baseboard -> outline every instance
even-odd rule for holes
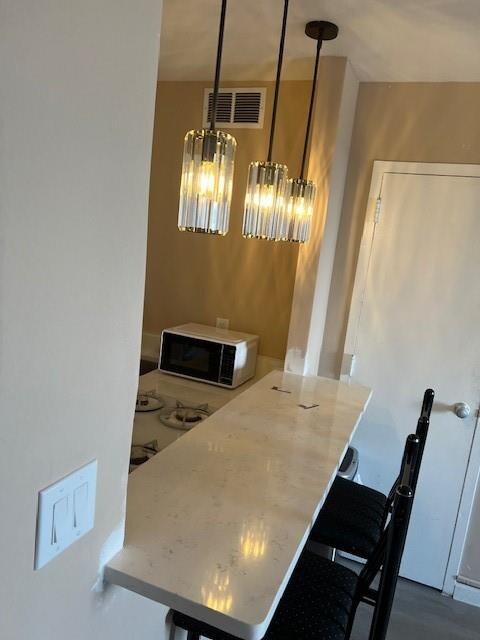
[[[480,607],[480,588],[469,585],[456,581],[455,584],[453,594],[453,599],[473,606]]]

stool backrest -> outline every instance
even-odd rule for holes
[[[417,423],[416,433],[420,440],[420,445],[418,453],[416,467],[413,471],[413,476],[409,485],[415,493],[417,485],[422,461],[430,424],[430,417],[433,405],[435,395],[434,390],[429,388],[424,393],[420,417]]]
[[[414,495],[413,491],[409,486],[400,485],[396,491],[391,521],[388,526],[388,531],[384,545],[385,550],[378,594],[369,635],[369,640],[385,640],[387,633],[397,582],[409,524]]]
[[[420,417],[424,417],[429,420],[433,405],[435,395],[434,390],[429,388],[424,393]]]
[[[420,441],[419,451],[418,452],[416,465],[413,471],[413,476],[412,476],[410,485],[414,492],[416,491],[420,470],[427,438],[429,427],[430,426],[428,417],[421,416],[418,421],[417,425],[416,434]]]
[[[421,447],[421,440],[417,434],[411,434],[407,437],[401,465],[399,486],[402,485],[410,486],[416,469],[418,465],[418,458]]]
[[[421,460],[421,454],[423,453],[422,438],[416,433],[408,436],[406,440],[399,474],[395,482],[392,487],[388,496],[384,515],[383,526],[385,526],[389,515],[392,510],[395,497],[398,486],[403,484],[412,487],[415,491]]]
[[[386,518],[383,532],[379,541],[363,568],[359,576],[359,590],[360,598],[368,591],[372,582],[384,563],[388,538],[391,530],[394,525],[393,510],[398,493],[398,486],[396,486],[393,498],[392,516],[386,525]],[[420,447],[420,438],[415,434],[411,434],[407,437],[404,455],[402,461],[401,478],[409,478],[413,476]]]
[[[415,492],[417,484],[424,451],[428,434],[430,417],[433,405],[434,397],[434,390],[429,388],[424,393],[421,411],[417,424],[416,435],[420,438],[420,443],[416,457],[415,463],[411,468],[411,478],[405,478],[403,472],[403,467],[405,456],[407,452],[405,448],[400,472],[391,488],[388,498],[387,505],[388,511],[391,511],[397,487],[401,484],[405,484],[411,487]]]

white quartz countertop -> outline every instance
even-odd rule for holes
[[[257,640],[263,636],[336,473],[340,462],[370,399],[371,391],[365,387],[317,377],[304,377],[279,371],[273,371],[222,407],[206,420],[135,471],[129,479],[125,548],[106,566],[106,580],[190,615],[246,640]]]

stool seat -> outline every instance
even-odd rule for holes
[[[351,614],[356,605],[355,596],[357,591],[358,577],[353,571],[341,565],[328,560],[305,550],[300,558],[282,597],[263,640],[345,640]],[[178,612],[174,612],[173,621],[176,626],[213,640],[239,640],[233,636]]]
[[[387,497],[382,493],[371,488],[337,476],[333,483],[328,495],[310,533],[309,540],[341,550],[362,558],[369,558],[380,539],[383,528]]]

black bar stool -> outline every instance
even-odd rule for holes
[[[402,481],[403,461],[401,470],[392,487],[388,496],[372,488],[338,477],[334,481],[323,506],[314,524],[309,537],[309,541],[346,552],[364,559],[368,559],[378,542],[391,511],[396,489]],[[421,439],[416,464],[412,469],[412,476],[407,483],[415,492],[416,488],[428,432],[430,416],[434,398],[434,391],[428,388],[424,394],[420,417],[418,421],[416,434]]]

